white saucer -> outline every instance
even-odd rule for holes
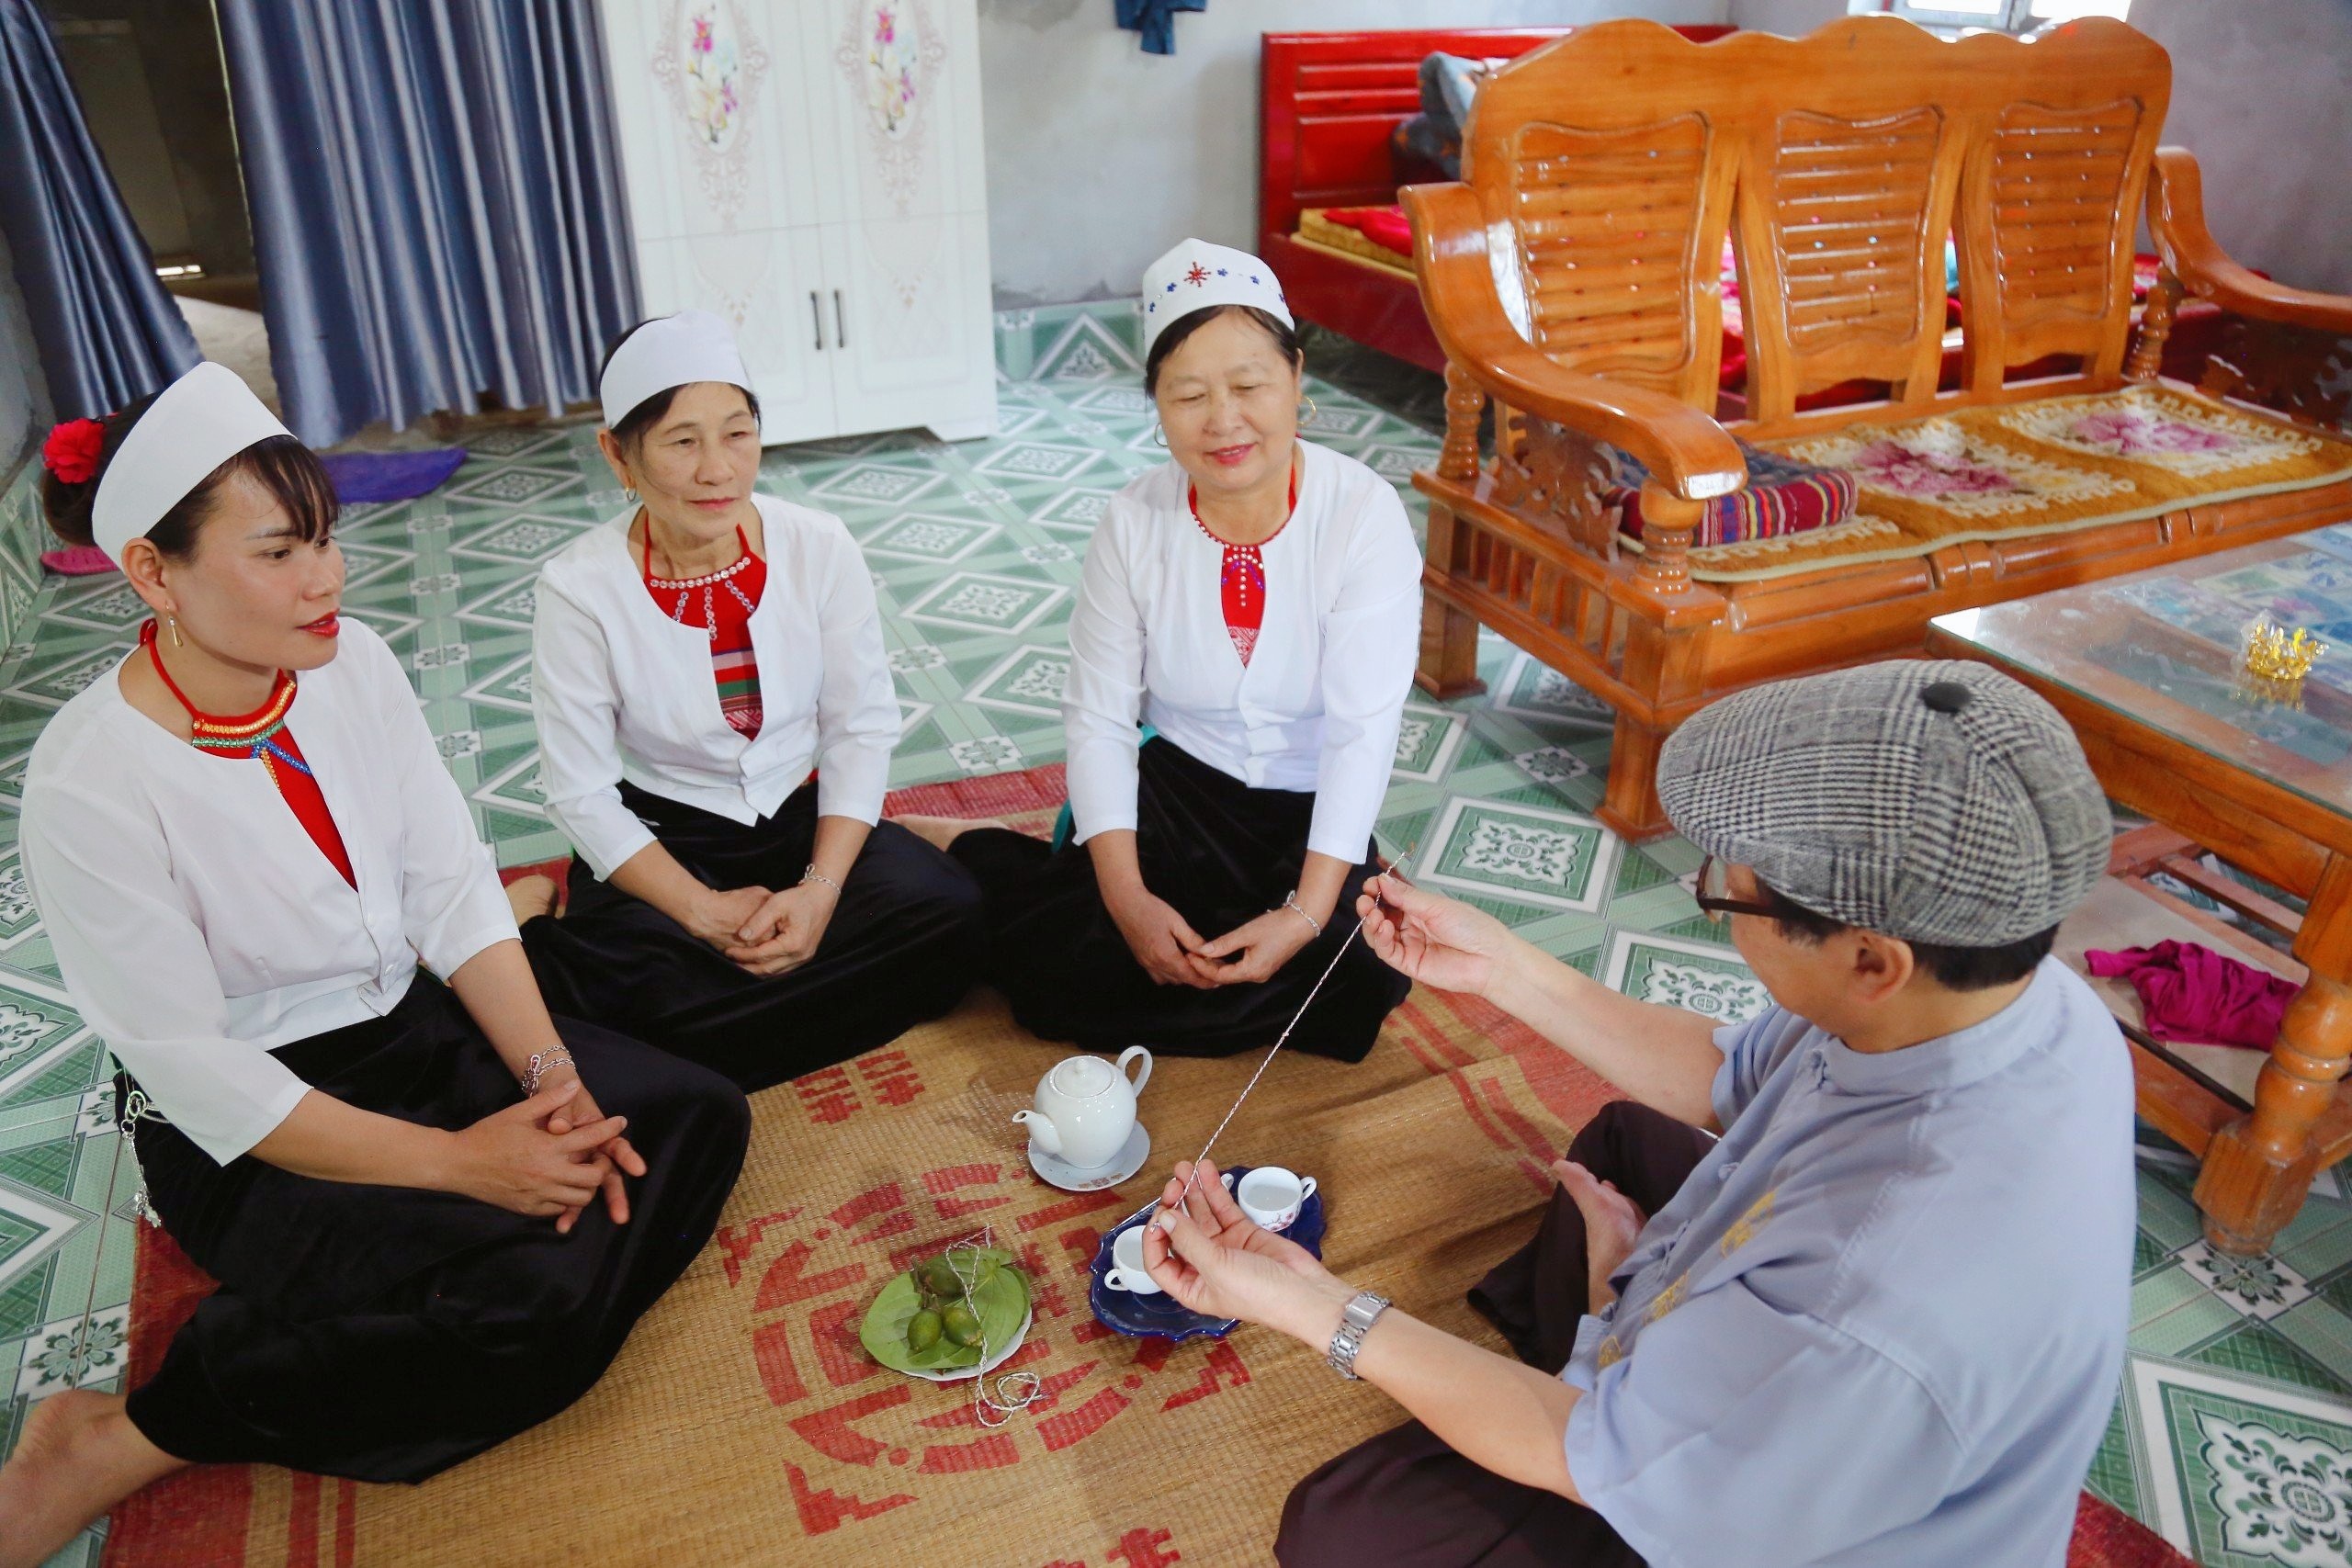
[[[1028,1158],[1034,1171],[1046,1183],[1066,1190],[1086,1192],[1114,1188],[1137,1174],[1148,1158],[1151,1146],[1148,1133],[1138,1121],[1116,1156],[1105,1165],[1090,1168],[1075,1167],[1060,1157],[1045,1153],[1034,1140],[1028,1144]]]

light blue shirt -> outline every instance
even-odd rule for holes
[[[1653,1568],[1980,1568],[2064,1564],[2079,1489],[2114,1404],[2127,1332],[2133,1224],[2132,1083],[2127,1047],[2099,999],[2052,959],[2007,1009],[1969,1030],[1889,1054],[1863,1055],[1780,1008],[1715,1035],[1726,1056],[1712,1092],[1724,1136],[1669,1203],[1649,1220],[1616,1280],[1621,1298],[1607,1314],[1585,1318],[1563,1380],[1586,1391],[1566,1427],[1566,1461],[1580,1494]]]

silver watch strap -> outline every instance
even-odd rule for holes
[[[1327,1352],[1327,1363],[1343,1377],[1351,1381],[1360,1381],[1352,1368],[1363,1338],[1379,1317],[1391,1304],[1389,1299],[1369,1291],[1358,1293],[1346,1306],[1340,1325],[1334,1334]]]

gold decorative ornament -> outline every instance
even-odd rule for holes
[[[2328,651],[2328,644],[2313,637],[2307,628],[2289,628],[2265,616],[2258,618],[2246,629],[2242,652],[2243,668],[2247,674],[2264,682],[2285,684],[2300,683],[2307,675],[2314,662]]]

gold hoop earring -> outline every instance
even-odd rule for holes
[[[626,502],[630,504],[639,504],[640,498],[638,491],[634,488],[625,486],[623,493]]]
[[[166,615],[167,629],[171,637],[175,649],[184,648],[184,641],[175,616]]]
[[[1300,423],[1311,425],[1317,419],[1318,411],[1311,394],[1305,394],[1306,411],[1300,417]]]
[[[1165,437],[1163,428],[1156,423],[1153,433],[1155,444],[1159,446],[1165,448],[1169,444]]]

